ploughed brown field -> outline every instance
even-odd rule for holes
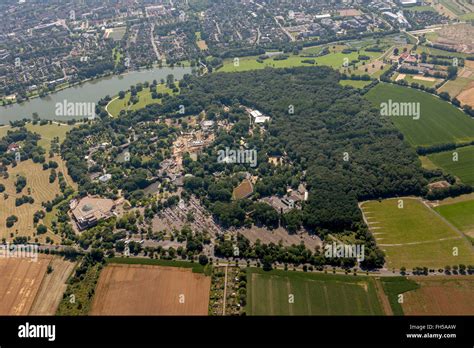
[[[405,315],[474,315],[474,301],[471,299],[474,292],[474,276],[437,276],[433,277],[409,277],[421,285],[419,289],[405,293],[404,296],[405,300],[402,306]]]
[[[96,290],[90,314],[95,315],[208,315],[208,309],[211,279],[203,274],[194,273],[189,269],[173,267],[166,267],[146,265],[119,265],[111,264],[102,270]]]
[[[36,262],[30,259],[24,258],[0,258],[0,315],[28,315],[37,294],[51,258],[52,257],[39,257]]]
[[[0,315],[55,315],[57,308],[66,288],[66,282],[74,267],[75,263],[56,257],[48,256],[39,254],[37,261],[27,258],[0,258]],[[52,272],[48,274],[47,269],[50,264],[52,268]]]

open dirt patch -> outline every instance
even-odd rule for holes
[[[361,12],[359,10],[355,9],[343,9],[345,10],[340,10],[339,13],[340,16],[357,16],[361,14]]]
[[[395,80],[396,81],[403,80],[406,76],[406,74],[398,74],[398,75]]]
[[[474,301],[472,301],[472,295],[474,292],[474,277],[468,276],[441,276],[439,277],[408,277],[421,285],[419,289],[405,293],[404,296],[403,310],[406,315],[474,315]]]
[[[474,83],[471,82],[468,87],[468,88],[462,91],[457,97],[457,98],[461,103],[463,105],[467,104],[468,105],[472,107],[474,107]]]
[[[144,265],[117,265],[111,264],[102,270],[97,287],[91,310],[91,315],[208,315],[208,310],[211,279],[203,274],[193,273],[190,269]]]
[[[416,75],[412,77],[414,78],[412,79],[426,81],[432,82],[437,80],[436,79],[431,77],[427,77],[420,75]]]

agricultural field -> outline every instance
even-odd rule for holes
[[[152,94],[149,89],[144,87],[143,90],[137,93],[138,101],[136,104],[129,104],[130,99],[132,94],[128,91],[123,99],[116,97],[108,104],[106,108],[109,113],[114,117],[118,117],[122,110],[132,110],[132,111],[144,108],[148,105],[161,103],[161,99],[153,99]],[[173,94],[172,90],[163,84],[157,84],[157,93],[162,93]]]
[[[45,274],[34,302],[29,313],[31,315],[55,315],[64,293],[67,287],[67,281],[77,263],[58,257],[53,257],[49,265],[52,271]]]
[[[473,5],[468,3],[468,1],[464,0],[440,0],[440,3],[448,10],[459,18],[464,20],[468,20],[474,11],[474,9]]]
[[[405,315],[474,315],[474,301],[472,301],[472,295],[474,292],[474,277],[470,276],[437,276],[433,277],[429,277],[409,277],[409,279],[414,281],[419,285],[418,289],[406,292],[404,295],[404,300],[402,306]]]
[[[43,209],[41,203],[54,199],[56,195],[61,193],[58,178],[52,183],[49,182],[50,170],[43,170],[41,164],[34,163],[33,160],[21,161],[17,166],[8,168],[9,175],[8,179],[0,178],[0,183],[5,186],[5,192],[0,195],[0,238],[5,238],[11,240],[17,236],[25,236],[30,237],[32,243],[36,237],[40,243],[44,243],[47,237],[56,242],[60,242],[60,237],[49,231],[44,234],[34,237],[36,230],[33,221],[33,216],[36,211]],[[33,204],[27,203],[17,207],[15,203],[15,199],[23,195],[31,196],[34,200]],[[26,185],[20,193],[16,193],[15,183],[18,175],[22,176],[26,178]],[[6,228],[6,218],[12,215],[17,216],[18,220],[12,227]]]
[[[442,86],[439,90],[441,92],[446,92],[452,97],[456,97],[461,103],[461,105],[468,105],[474,108],[474,61],[466,60],[464,62],[465,66],[459,69],[456,79],[450,80]]]
[[[469,237],[474,238],[474,198],[473,200],[461,201],[456,203],[448,204],[443,204],[439,205],[434,208],[436,211]]]
[[[377,281],[382,285],[383,291],[386,295],[393,315],[404,315],[403,307],[399,301],[401,294],[404,298],[406,292],[415,290],[419,288],[419,284],[414,281],[403,276],[395,276],[393,277],[380,277]]]
[[[108,264],[102,271],[98,282],[90,314],[95,315],[208,315],[208,309],[211,278],[199,273],[194,273],[189,269],[183,268],[146,265],[118,264]]]
[[[471,81],[470,79],[457,76],[455,80],[450,80],[437,90],[440,92],[447,92],[451,97],[455,97],[461,93],[469,84]]]
[[[467,146],[465,147],[461,147],[451,151],[447,151],[428,155],[429,160],[436,165],[436,166],[457,177],[464,183],[470,185],[474,185],[474,146]],[[453,154],[455,151],[457,154],[457,161],[453,161]]]
[[[404,103],[411,102],[420,102],[420,119],[414,119],[410,116],[400,116],[388,117],[394,124],[404,135],[407,141],[413,146],[427,146],[446,143],[460,143],[474,140],[474,120],[467,115],[450,104],[428,93],[410,88],[384,83],[379,83],[366,94],[366,98],[373,103],[375,107],[379,108],[382,103],[388,103],[388,101]]]
[[[35,299],[41,286],[42,280],[47,271],[47,267],[51,260],[51,257],[43,256],[40,255],[36,261],[32,259],[22,258],[0,258],[0,315],[28,315]]]
[[[474,252],[468,240],[443,218],[417,198],[405,198],[389,199],[381,201],[372,201],[361,203],[361,209],[368,226],[375,238],[378,245],[386,254],[386,268],[391,269],[426,267],[438,269],[446,265],[465,264],[474,264]],[[403,201],[403,207],[399,208],[399,200]],[[458,255],[452,253],[457,247]]]
[[[281,271],[275,270],[268,272],[258,269],[249,268],[247,272],[247,300],[246,313],[250,315],[380,315],[384,314],[377,290],[373,279],[365,276],[351,276]]]

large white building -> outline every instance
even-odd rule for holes
[[[260,111],[256,110],[251,110],[249,113],[252,120],[251,122],[254,124],[262,124],[270,120],[270,117],[268,116],[263,115]]]

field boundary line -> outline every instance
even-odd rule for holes
[[[38,288],[38,290],[33,300],[30,308],[29,309],[28,314],[29,316],[36,303],[38,299],[39,294],[44,282],[45,282],[45,279],[48,273],[47,274],[47,270],[43,275],[42,279]],[[51,257],[47,266],[47,267],[51,266],[54,257]]]
[[[445,237],[447,238],[442,238],[435,240],[424,241],[416,242],[403,243],[391,244],[379,244],[379,246],[384,246],[388,247],[393,246],[403,246],[412,245],[427,244],[436,242],[441,241],[448,240],[452,240],[463,239],[460,237]]]
[[[461,239],[462,239],[468,243],[472,251],[474,251],[474,245],[472,245],[472,244],[463,232],[461,231],[448,220],[434,209],[429,206],[426,202],[425,200],[421,200],[424,205],[431,211],[436,215],[439,217],[449,226],[460,235]]]
[[[225,278],[224,289],[223,310],[223,314],[225,317],[226,309],[226,304],[227,282],[227,278],[228,272],[227,274],[228,269],[228,265],[226,265],[225,268]]]

